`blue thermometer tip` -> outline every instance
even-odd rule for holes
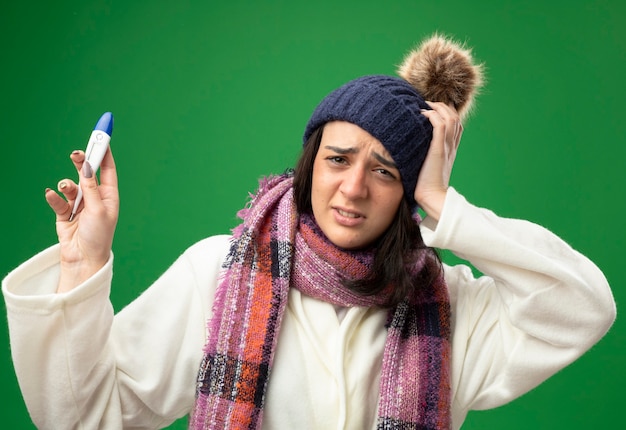
[[[113,116],[111,112],[105,112],[100,118],[95,126],[94,130],[104,131],[107,135],[111,136],[113,127]]]

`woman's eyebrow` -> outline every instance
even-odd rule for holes
[[[330,150],[342,155],[347,154],[359,153],[359,148],[353,147],[338,147],[330,145],[325,145],[324,149]],[[397,169],[397,166],[393,160],[391,160],[376,152],[373,152],[373,157],[377,159],[381,163],[388,167]]]
[[[358,153],[358,148],[352,147],[348,147],[346,148],[333,146],[329,145],[325,145],[324,148],[338,153],[341,154],[345,154]]]
[[[389,167],[397,169],[397,165],[391,160],[375,152],[373,152],[373,156],[381,163]]]

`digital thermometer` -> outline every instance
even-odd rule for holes
[[[88,161],[92,168],[94,176],[95,175],[109,146],[113,127],[113,116],[111,112],[106,112],[99,119],[90,136],[87,147],[85,151],[85,161]],[[69,220],[72,221],[75,215],[83,196],[81,189],[79,185],[77,196]]]

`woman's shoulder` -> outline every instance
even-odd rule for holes
[[[215,235],[204,238],[194,243],[185,250],[184,255],[188,258],[192,259],[201,258],[205,260],[208,258],[217,257],[223,258],[228,253],[232,236],[225,234],[218,235]]]

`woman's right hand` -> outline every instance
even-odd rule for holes
[[[421,113],[427,117],[433,127],[433,135],[427,155],[419,174],[414,195],[416,201],[429,217],[439,221],[442,212],[456,155],[463,130],[459,115],[454,107],[441,102],[427,102],[433,110],[425,110]]]
[[[109,258],[119,211],[119,198],[116,168],[112,154],[109,147],[102,161],[100,168],[100,185],[89,163],[85,161],[85,153],[79,150],[71,153],[70,157],[79,174],[83,196],[77,212],[72,221],[69,220],[78,191],[78,185],[70,179],[64,179],[59,182],[58,189],[63,195],[65,199],[51,189],[46,189],[45,196],[48,203],[56,215],[56,228],[60,246],[60,260],[61,272],[57,292],[65,292],[71,290],[89,278],[105,265]]]

